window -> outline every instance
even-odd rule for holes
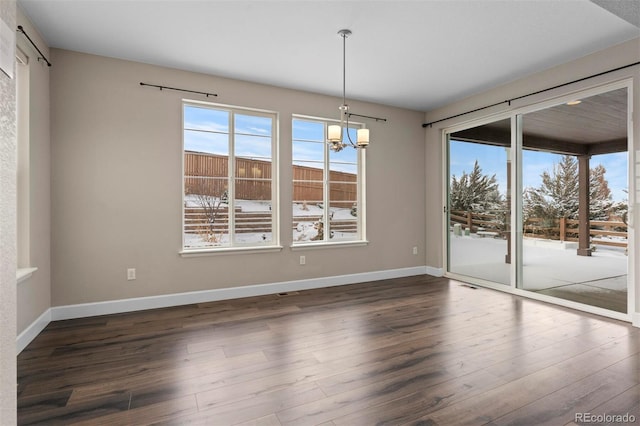
[[[228,107],[211,104],[183,103],[183,170],[184,174],[183,227],[183,249],[187,251],[223,248],[250,248],[274,246],[278,244],[276,222],[277,212],[275,170],[276,113]]]
[[[30,253],[31,249],[30,240],[31,205],[30,200],[31,196],[30,147],[30,78],[29,59],[20,49],[16,48],[16,94],[17,116],[17,153],[16,198],[17,226],[16,231],[17,235],[17,277],[19,282],[29,277],[37,268],[32,267]]]
[[[293,245],[322,243],[363,241],[365,237],[364,229],[364,193],[363,189],[364,171],[364,150],[348,147],[339,152],[332,151],[326,142],[327,128],[333,121],[311,118],[293,117],[293,145],[292,149],[293,169]],[[355,141],[358,124],[350,123],[349,133]]]

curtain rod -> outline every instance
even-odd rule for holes
[[[434,124],[454,118],[500,105],[506,103],[511,106],[511,102],[531,96],[549,91],[586,80],[624,69],[638,65],[640,65],[639,61],[634,63],[630,64],[606,71],[561,84],[545,89],[516,97],[500,102],[495,103],[490,105],[478,108],[434,121],[422,124],[422,128],[430,127]]]
[[[17,30],[23,34],[37,51],[40,55],[39,59],[38,60],[42,59],[46,62],[49,67],[53,66],[40,50],[34,42],[25,31],[23,27],[24,26],[18,25]]]
[[[214,93],[210,93],[206,92],[183,89],[171,87],[140,82],[141,87],[142,86],[146,86],[155,87],[159,89],[160,90],[166,89],[170,90],[186,92],[191,93],[206,95],[206,97],[213,96],[213,97],[217,97],[218,95]]]
[[[349,117],[354,116],[368,119],[372,119],[376,121],[376,122],[381,121],[386,122],[387,120],[386,118],[382,118],[364,115],[353,113],[347,113]]]

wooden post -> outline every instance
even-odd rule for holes
[[[566,217],[561,217],[559,221],[559,225],[560,241],[563,242],[566,240]]]
[[[469,233],[473,231],[472,213],[471,211],[467,211],[467,228],[469,229]]]
[[[589,201],[590,188],[589,177],[589,162],[590,156],[586,155],[580,155],[578,158],[579,210],[578,215],[579,223],[578,227],[579,239],[577,254],[581,256],[591,256],[590,240]]]

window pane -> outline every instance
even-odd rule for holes
[[[448,207],[447,211],[449,224],[448,241],[448,267],[450,272],[480,279],[488,280],[506,285],[510,284],[510,222],[511,164],[509,154],[511,143],[511,123],[509,118],[459,131],[450,135],[448,146]]]
[[[343,174],[344,175],[348,175],[350,176],[349,180],[357,181],[357,164],[346,163],[336,162],[331,162],[330,167],[331,173]],[[343,178],[339,180],[344,180]]]
[[[189,179],[193,177],[228,177],[228,156],[223,156],[210,154],[190,152],[185,152],[184,157],[184,174],[187,179],[186,191],[191,191],[193,185],[199,185],[201,181]]]
[[[332,121],[294,119],[292,152],[293,166],[293,242],[320,242],[356,240],[360,238],[358,212],[358,150],[348,147],[339,152],[330,151],[325,136],[327,125],[336,123]],[[351,139],[356,141],[356,128],[350,128]],[[344,132],[344,140],[348,143],[348,136]]]
[[[323,181],[324,172],[322,167],[323,163],[313,162],[300,162],[294,166],[293,171],[293,179],[296,180]]]
[[[184,108],[184,129],[192,129],[205,130],[213,132],[228,133],[229,131],[229,112],[222,110],[198,107],[186,105]]]
[[[303,168],[314,169],[309,172],[315,176],[319,176],[317,180],[322,180],[324,165],[324,161],[294,161],[294,179],[297,174],[295,170],[297,168]]]
[[[357,163],[357,149],[351,148],[352,147],[347,147],[341,151],[337,152],[329,150],[330,158],[330,162],[346,163],[355,164]]]
[[[293,120],[293,145],[292,149],[293,167],[293,242],[304,242],[323,241],[323,235],[322,231],[324,210],[323,204],[324,196],[324,162],[325,148],[324,123],[302,120]]]
[[[357,181],[357,162],[358,150],[350,147],[346,147],[340,152],[329,151],[330,170],[333,172],[339,172],[348,173],[353,175],[353,180]]]
[[[321,205],[323,201],[323,189],[324,185],[323,182],[313,181],[294,181],[294,203],[305,204],[312,204]]]
[[[239,244],[259,245],[272,242],[272,192],[271,181],[268,179],[235,179],[235,242]]]
[[[353,240],[358,239],[357,202],[357,183],[353,181],[352,182],[346,181],[334,181],[330,182],[330,200],[329,219],[330,239],[335,241],[342,240]],[[345,176],[335,176],[339,178]]]
[[[228,178],[185,177],[184,215],[184,248],[202,248],[220,246],[228,243]]]
[[[239,178],[262,179],[266,179],[270,180],[272,176],[272,164],[270,161],[266,161],[243,158],[236,158],[235,176]]]
[[[312,121],[297,119],[293,119],[293,140],[303,140],[308,141],[325,142],[325,136],[324,123],[317,121]]]
[[[271,160],[271,150],[272,152],[271,136],[259,136],[237,135],[236,133],[235,142],[235,153],[236,157],[240,157],[249,158]]]
[[[292,156],[294,164],[300,161],[315,161],[321,164],[317,167],[323,168],[324,157],[325,143],[321,142],[311,142],[297,141],[293,140],[293,149]]]
[[[322,203],[324,197],[323,193],[324,183],[324,177],[323,162],[315,162],[301,161],[293,165],[293,194],[294,208],[296,203],[300,204],[305,203],[317,204]]]
[[[293,206],[293,242],[302,242],[323,241],[323,217],[324,211],[321,199],[318,201],[302,201],[298,202],[294,201]],[[317,189],[322,193],[322,184],[320,183]]]
[[[229,112],[220,110],[190,106],[184,106],[184,147],[185,151],[203,152],[224,155],[229,155],[229,137],[228,133],[229,127]]]
[[[357,175],[331,171],[330,192],[330,199],[332,207],[336,202],[348,202],[352,203],[357,202]]]
[[[235,127],[234,150],[236,156],[240,157],[271,160],[272,152],[272,119],[268,117],[255,116],[251,115],[236,114],[234,117],[235,121]]]
[[[229,151],[229,134],[212,133],[204,131],[185,130],[184,133],[184,150],[186,151],[208,153],[222,155],[228,155]]]
[[[260,245],[277,242],[277,235],[273,235],[275,209],[272,209],[272,183],[274,164],[273,148],[275,115],[260,113],[255,114],[237,113],[232,109],[221,109],[184,105],[184,248],[189,249],[243,245]],[[233,123],[233,132],[229,133],[231,127],[229,123]],[[235,157],[235,164],[229,161]],[[232,163],[234,173],[232,179]]]
[[[272,132],[272,118],[252,115],[236,114],[234,115],[235,121],[235,134],[255,135],[269,137],[270,139]]]

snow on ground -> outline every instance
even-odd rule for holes
[[[243,212],[266,212],[271,210],[272,201],[235,200],[235,205]],[[304,203],[294,203],[292,207],[294,217],[316,216],[322,216],[324,212],[322,206],[318,204]],[[351,208],[330,207],[329,209],[332,219],[337,220],[352,220],[356,218],[351,212]],[[202,205],[197,195],[188,195],[184,197],[185,207],[192,208],[202,207]],[[224,202],[220,204],[220,208],[226,208],[228,205]]]
[[[262,201],[240,200],[236,200],[236,206],[240,207],[242,212],[266,212],[271,210],[271,201]]]
[[[192,249],[218,247],[229,244],[229,234],[218,234],[216,242],[206,242],[200,234],[184,233],[184,247]],[[293,231],[293,242],[314,242],[313,238],[317,237],[317,230],[314,226],[314,222],[303,222],[298,225],[298,228]],[[271,243],[271,233],[238,233],[236,236],[236,243],[250,245],[258,245],[262,243]],[[334,231],[331,241],[352,241],[357,238],[357,234],[348,232],[338,232]]]
[[[293,242],[313,242],[318,234],[318,229],[317,222],[308,221],[304,222],[299,222],[295,229],[293,231]],[[332,231],[331,241],[345,241],[354,240],[357,238],[357,234],[353,232],[346,232]]]
[[[216,241],[208,242],[204,240],[202,235],[198,234],[186,233],[184,235],[184,247],[192,249],[217,247],[229,245],[229,234],[216,234]],[[236,244],[257,245],[271,243],[272,234],[270,232],[262,233],[240,233],[236,234]]]
[[[599,246],[592,256],[577,256],[575,248],[566,248],[558,241],[524,239],[523,250],[523,278],[525,289],[536,290],[627,275],[627,257],[624,253],[624,249],[604,246]],[[510,265],[505,263],[505,255],[507,251],[507,240],[491,238],[481,238],[476,235],[466,236],[455,236],[451,233],[450,237],[451,253],[450,259],[451,271],[459,274],[509,285],[510,281]]]
[[[293,203],[293,217],[318,216],[322,216],[324,212],[322,206],[317,204],[313,204]],[[357,218],[351,214],[351,208],[346,208],[330,207],[329,210],[331,216],[333,220],[354,220]]]
[[[310,204],[306,203],[304,204],[298,203],[293,203],[293,217],[316,216],[323,216],[323,209],[319,206],[315,204]]]
[[[236,206],[240,208],[242,212],[267,212],[271,210],[271,201],[263,201],[241,200],[236,200]],[[185,207],[191,208],[195,208],[202,207],[202,204],[199,199],[198,195],[186,195],[184,199]],[[227,203],[222,202],[220,205],[220,208],[225,208],[229,207]],[[218,200],[215,196],[213,200]]]
[[[299,220],[298,225],[293,230],[293,242],[312,242],[318,235],[317,217],[323,217],[324,211],[321,205],[311,204],[293,203],[293,214],[294,220]],[[225,233],[216,235],[216,241],[210,242],[204,240],[202,235],[187,233],[184,236],[184,246],[188,248],[202,248],[223,246],[229,244],[229,235]],[[271,242],[271,233],[260,232],[256,233],[245,232],[236,234],[236,243],[251,245]],[[271,210],[271,201],[236,200],[236,205],[242,213],[251,212],[267,212]],[[330,207],[331,220],[357,220],[351,213],[351,208],[342,208]],[[333,231],[331,241],[348,241],[357,239],[357,233],[351,232]],[[185,207],[201,207],[197,196],[189,195],[185,197]],[[227,208],[227,203],[221,203],[220,208]],[[303,219],[309,217],[308,221]]]

